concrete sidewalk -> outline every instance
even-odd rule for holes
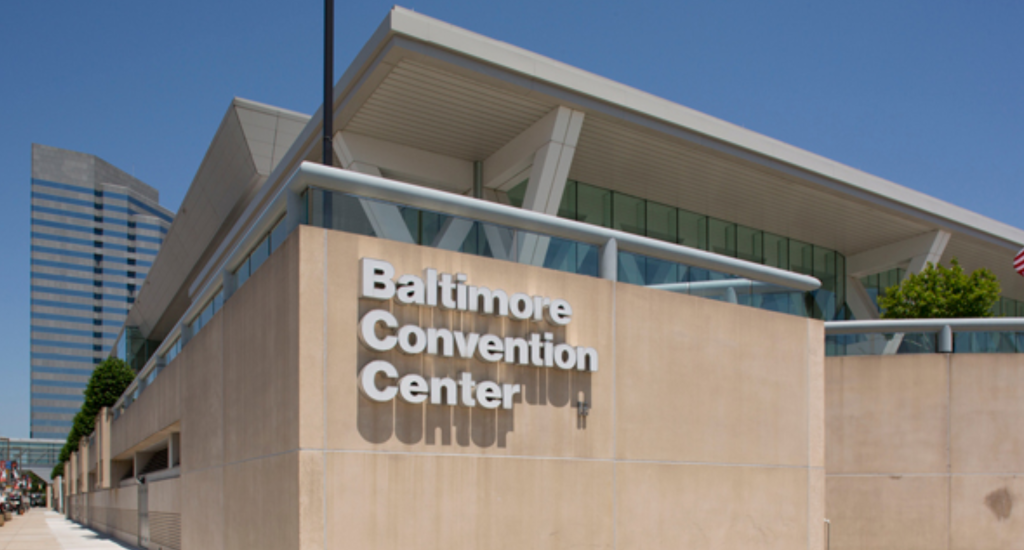
[[[0,529],[0,550],[70,550],[87,549],[134,550],[134,547],[119,542],[69,521],[56,512],[39,509],[34,509],[21,517],[16,515]]]

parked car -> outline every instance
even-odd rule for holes
[[[33,493],[30,498],[30,505],[33,507],[44,507],[46,504],[46,499],[44,494],[38,493]]]

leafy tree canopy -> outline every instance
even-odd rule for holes
[[[81,438],[91,435],[94,430],[95,418],[102,408],[114,405],[133,380],[135,375],[127,363],[120,359],[111,357],[105,360],[95,368],[84,392],[85,400],[81,408],[74,418],[72,427],[66,442],[59,455],[59,464],[53,469],[53,475],[61,475],[63,471],[63,464],[77,448]]]
[[[879,299],[879,307],[884,310],[882,317],[889,319],[970,318],[993,316],[991,310],[999,298],[1001,289],[994,274],[986,268],[980,268],[967,275],[954,257],[949,268],[940,265],[935,266],[930,262],[919,274],[910,274],[901,284],[888,288]]]

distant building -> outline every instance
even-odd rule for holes
[[[160,206],[158,191],[93,155],[34,144],[32,150],[31,239],[31,438],[65,438],[83,401],[82,393],[95,365],[107,356],[172,222],[173,213]]]

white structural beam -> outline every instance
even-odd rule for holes
[[[584,113],[564,106],[559,106],[518,135],[483,162],[484,188],[507,191],[527,178],[528,182],[522,208],[551,215],[557,215],[584,119]],[[495,252],[504,255],[516,255],[521,263],[541,266],[547,253],[550,238],[526,234],[516,241],[517,251],[506,250]],[[488,236],[492,251],[499,245]]]
[[[350,132],[337,132],[334,138],[335,150],[343,167],[366,173],[371,173],[359,167],[372,166],[387,178],[406,181],[456,193],[465,193],[473,188],[473,162],[439,154]]]
[[[937,230],[847,257],[847,302],[856,319],[879,319],[879,312],[860,282],[860,278],[898,267],[905,267],[907,275],[919,273],[929,262],[938,263],[950,238],[950,232]]]
[[[358,199],[363,210],[376,235],[383,238],[414,244],[415,242],[397,206],[365,199]],[[332,143],[335,154],[345,169],[370,175],[382,177],[382,172],[378,166],[362,160],[356,155],[343,132],[337,132],[334,137]]]
[[[861,277],[881,272],[897,267],[908,266],[908,272],[915,273],[920,272],[928,262],[937,263],[950,239],[951,234],[945,231],[937,230],[857,254],[847,258],[847,274],[851,277]]]
[[[528,177],[530,181],[523,205],[524,209],[551,214],[556,214],[578,141],[584,118],[584,113],[559,105],[484,161],[484,186],[493,189],[507,190]],[[557,196],[558,202],[553,200]]]
[[[878,308],[871,302],[858,278],[897,267],[906,266],[904,281],[909,275],[920,273],[929,263],[938,264],[951,236],[948,231],[937,230],[852,256],[847,259],[848,287],[848,302],[855,317],[860,320],[879,319]],[[890,355],[897,353],[903,339],[903,333],[897,333],[886,343],[883,354]]]
[[[562,198],[584,118],[584,113],[560,105],[514,138],[483,162],[483,185],[486,191],[506,191],[525,179],[529,180],[522,208],[555,216]],[[403,180],[457,193],[465,193],[473,188],[473,163],[349,132],[336,132],[333,143],[335,152],[343,168],[367,174]],[[521,233],[515,238],[498,228],[484,226],[484,235],[494,256],[536,265],[543,264],[550,241],[547,237]],[[362,206],[376,234],[399,241],[413,242],[397,207],[361,199]],[[459,249],[472,230],[474,224],[465,220],[450,220],[439,233],[433,246],[451,250]]]
[[[858,278],[854,277],[847,277],[846,302],[855,319],[860,320],[875,320],[879,319],[879,312],[868,293]]]

